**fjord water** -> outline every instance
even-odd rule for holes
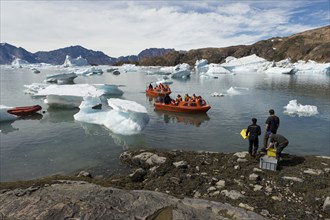
[[[173,79],[172,90],[172,97],[181,94],[189,93],[203,96],[212,107],[206,115],[191,115],[155,112],[153,108],[153,100],[145,96],[145,89],[149,82],[157,81],[158,77],[141,71],[123,73],[116,75],[104,71],[103,75],[97,75],[86,77],[80,76],[75,79],[75,83],[102,83],[122,85],[121,89],[124,91],[123,99],[131,100],[143,105],[147,108],[150,118],[148,125],[140,135],[126,136],[114,134],[102,126],[77,122],[72,116],[80,109],[61,109],[48,107],[41,98],[33,98],[28,94],[24,94],[24,84],[42,83],[47,74],[65,72],[66,70],[54,68],[42,69],[40,74],[35,74],[29,69],[13,69],[1,66],[1,104],[8,106],[22,106],[38,104],[44,108],[42,114],[33,118],[22,119],[9,123],[1,123],[0,144],[0,181],[9,181],[31,179],[56,174],[69,174],[98,167],[107,172],[114,172],[121,167],[118,159],[120,154],[127,149],[173,149],[227,152],[246,151],[248,145],[247,140],[243,140],[239,134],[242,128],[249,126],[251,117],[256,117],[264,133],[264,125],[270,108],[275,109],[276,114],[280,117],[281,123],[278,133],[282,134],[288,138],[290,143],[284,152],[300,155],[325,155],[330,156],[329,125],[330,121],[329,76],[325,75],[276,75],[257,73],[238,73],[234,75],[220,75],[218,79],[208,78],[201,78],[193,73],[189,79],[179,80]],[[283,112],[283,108],[293,99],[304,105],[312,105],[317,106],[319,114],[308,117],[289,116]],[[223,93],[225,97],[211,97],[213,92]],[[236,94],[226,94],[232,86]]]

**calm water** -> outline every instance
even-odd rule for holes
[[[329,136],[330,111],[329,76],[321,75],[312,76],[304,75],[293,76],[287,75],[271,75],[256,73],[242,73],[234,75],[222,75],[217,79],[198,78],[194,73],[189,80],[175,80],[171,87],[173,92],[172,97],[185,93],[201,95],[213,106],[206,115],[197,116],[158,112],[153,111],[153,101],[145,96],[144,90],[149,81],[156,81],[156,76],[151,76],[141,72],[127,72],[116,76],[106,72],[102,75],[75,78],[75,83],[103,83],[124,85],[120,88],[124,91],[123,99],[133,100],[147,107],[150,117],[149,123],[141,135],[127,136],[117,135],[101,126],[77,122],[72,117],[79,109],[68,110],[51,108],[44,104],[42,99],[35,99],[24,93],[23,85],[37,82],[42,83],[47,74],[63,72],[63,69],[41,69],[41,74],[34,74],[30,69],[10,69],[1,67],[1,104],[9,106],[20,106],[38,104],[42,106],[45,112],[38,117],[0,124],[2,132],[0,134],[1,147],[0,162],[1,166],[0,181],[7,181],[29,179],[59,173],[66,174],[94,167],[103,167],[110,172],[119,168],[118,157],[125,149],[146,149],[150,148],[167,149],[200,150],[222,152],[246,151],[248,144],[239,134],[242,128],[246,128],[249,124],[252,117],[256,117],[263,129],[270,108],[275,109],[276,114],[280,117],[281,123],[278,133],[282,134],[288,138],[290,143],[285,152],[301,155],[330,155]],[[283,108],[293,99],[304,105],[314,105],[318,107],[319,114],[309,117],[292,117],[283,113]],[[211,92],[225,93],[230,87],[234,87],[240,94],[221,97],[211,97]]]

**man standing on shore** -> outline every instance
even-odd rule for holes
[[[272,109],[270,109],[269,112],[270,116],[267,118],[266,123],[266,131],[264,135],[263,145],[265,146],[260,150],[266,152],[269,136],[271,133],[276,134],[277,132],[277,130],[280,124],[280,118],[275,115],[275,111]]]

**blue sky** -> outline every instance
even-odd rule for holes
[[[22,1],[7,1],[1,0],[1,30],[0,34],[1,42],[6,42],[18,47],[22,47],[31,52],[48,51],[75,45],[80,45],[89,49],[102,51],[112,57],[135,55],[147,48],[173,48],[177,50],[185,50],[209,47],[222,47],[245,44],[252,44],[260,40],[278,36],[283,37],[307,30],[328,25],[330,17],[330,0],[295,1],[274,1],[270,0],[246,1],[232,1],[228,0],[218,1],[101,1],[39,1],[28,0]]]

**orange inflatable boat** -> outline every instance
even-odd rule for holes
[[[26,116],[31,115],[42,109],[43,108],[39,105],[35,105],[33,106],[17,107],[10,109],[7,110],[8,113],[19,116]]]
[[[166,89],[161,89],[157,88],[149,89],[147,88],[146,90],[146,94],[150,96],[156,97],[158,96],[162,96],[162,97],[166,95],[167,94],[171,94],[171,92],[170,88]]]
[[[206,113],[211,107],[211,106],[207,104],[205,105],[200,105],[200,103],[199,102],[187,101],[180,101],[178,105],[172,104],[167,104],[160,102],[155,102],[154,104],[155,110],[170,111],[174,112],[189,113]]]

